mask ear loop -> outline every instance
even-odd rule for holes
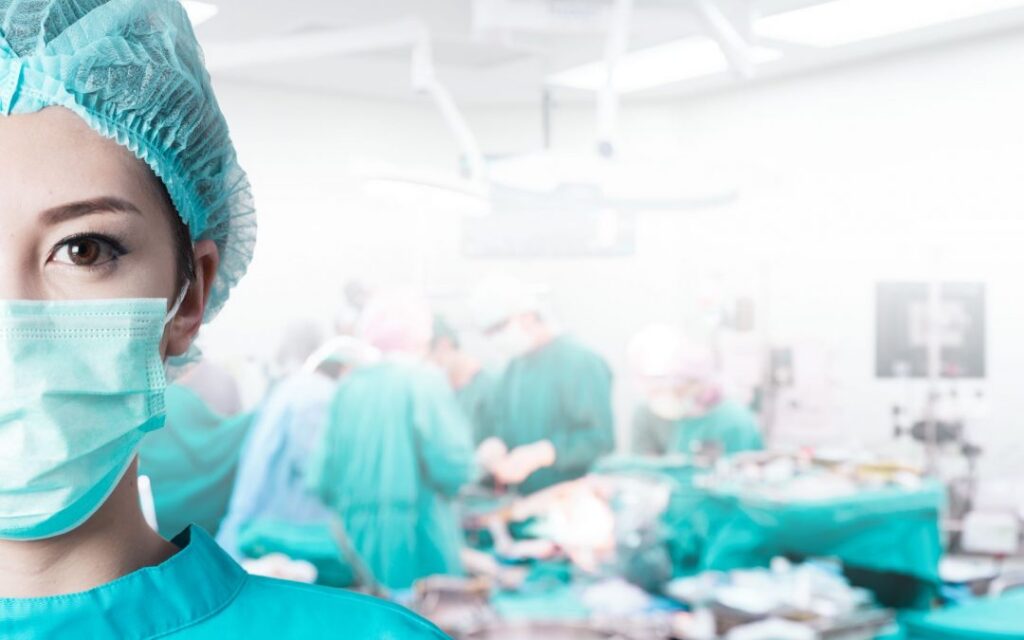
[[[180,376],[185,369],[189,361],[184,359],[187,356],[178,356],[178,361],[174,364],[170,364],[165,360],[163,363],[163,368],[165,379],[169,382],[171,382]],[[163,323],[163,330],[172,321],[179,311],[182,304],[190,288],[190,282],[186,281],[172,306],[165,316]],[[196,353],[194,346],[190,347],[191,352]],[[171,362],[175,362],[173,358]]]
[[[190,282],[187,281],[180,291],[175,301],[165,316],[163,323],[163,327],[166,327],[172,321],[179,311],[182,304],[190,288]]]

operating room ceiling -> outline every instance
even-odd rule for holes
[[[428,36],[437,76],[460,104],[528,104],[537,102],[556,72],[603,60],[614,0],[290,0],[286,3],[257,0],[217,0],[218,15],[196,27],[208,55],[215,79],[304,89],[318,92],[402,99],[412,99],[411,47],[392,35],[393,27],[414,27]],[[770,18],[833,0],[634,0],[629,22],[627,51],[636,51],[675,41],[708,37],[708,20],[696,7],[702,3],[725,9],[724,16],[738,19],[738,31],[752,44],[776,53],[756,58],[752,74],[724,68],[634,91],[636,97],[682,96],[730,88],[930,46],[938,46],[995,33],[1024,32],[1024,2],[994,2],[992,11],[833,46],[763,37],[746,22],[748,15]],[[559,100],[589,99],[593,94],[578,88],[555,86]]]

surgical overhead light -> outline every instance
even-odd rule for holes
[[[730,65],[719,44],[709,37],[689,37],[626,53],[616,63],[614,87],[620,94],[648,89],[690,79],[722,73],[729,70]],[[547,82],[552,85],[596,91],[603,87],[607,78],[607,67],[604,61],[595,61],[548,75]],[[755,64],[767,63],[778,59],[783,55],[775,50],[762,47],[753,47],[749,50],[750,60]]]
[[[835,47],[935,26],[1024,6],[1024,0],[833,0],[799,9],[764,17],[756,21],[754,29],[758,36],[818,47]]]

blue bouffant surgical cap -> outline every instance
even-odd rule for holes
[[[221,262],[206,314],[207,321],[220,310],[230,291],[247,269],[255,245],[256,225],[249,181],[238,163],[226,123],[215,98],[201,52],[187,15],[177,0],[0,0],[0,114],[31,113],[48,106],[62,106],[79,115],[94,130],[128,148],[164,182],[173,204],[194,240],[212,239],[220,249]]]

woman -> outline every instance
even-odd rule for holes
[[[142,435],[163,425],[164,358],[185,355],[202,322],[215,315],[251,258],[255,228],[247,180],[239,167],[184,10],[172,0],[59,0],[3,3],[0,13],[0,143],[7,160],[0,174],[0,555],[0,638],[70,637],[97,638],[320,637],[344,628],[348,637],[444,637],[435,627],[401,608],[349,593],[249,577],[198,528],[187,529],[169,543],[146,526],[138,502],[135,455]]]

